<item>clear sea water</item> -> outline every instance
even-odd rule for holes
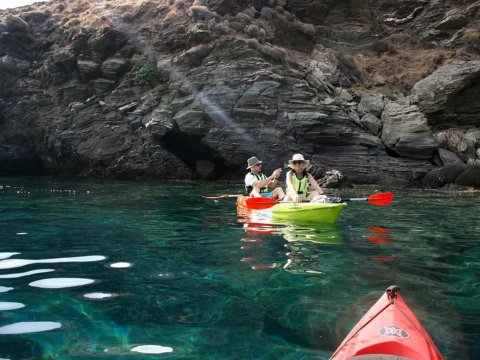
[[[275,360],[327,359],[352,327],[390,284],[399,285],[403,296],[447,359],[477,359],[480,349],[480,196],[473,194],[410,193],[398,198],[389,207],[377,207],[364,202],[351,202],[335,226],[290,226],[245,228],[237,218],[234,199],[215,201],[201,199],[204,194],[238,193],[238,188],[199,184],[166,184],[154,182],[126,182],[32,178],[0,178],[0,359],[254,359]]]

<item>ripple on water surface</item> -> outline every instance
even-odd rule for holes
[[[33,275],[43,273],[56,271],[53,269],[37,269],[39,270],[34,270],[21,273],[16,273],[0,275],[0,279],[5,279],[16,278]]]
[[[29,283],[30,286],[35,287],[49,289],[56,289],[73,287],[91,284],[95,281],[91,279],[81,278],[47,278],[49,279],[44,279],[36,281]]]
[[[82,295],[86,298],[91,299],[102,299],[109,298],[113,296],[111,293],[95,292],[93,293],[89,293]]]
[[[173,349],[170,347],[161,346],[157,345],[142,345],[134,347],[130,351],[135,352],[149,354],[157,354],[168,353],[173,352]]]
[[[90,256],[72,257],[66,258],[62,258],[40,259],[35,260],[31,259],[9,259],[0,261],[0,269],[9,269],[14,268],[21,267],[33,264],[42,264],[49,263],[47,264],[58,263],[81,262],[93,262],[105,260],[105,256],[95,255]]]
[[[110,267],[113,268],[128,268],[132,266],[131,263],[127,262],[116,262],[118,263],[114,263],[110,264]]]
[[[18,334],[33,333],[53,330],[61,327],[61,324],[57,322],[52,322],[45,321],[41,322],[20,322],[0,327],[0,335],[14,334]]]
[[[11,310],[13,310],[25,307],[25,305],[21,303],[15,302],[0,302],[0,311]]]

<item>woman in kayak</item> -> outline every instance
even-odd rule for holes
[[[279,168],[273,171],[273,173],[268,177],[262,173],[262,162],[255,156],[247,159],[247,170],[251,171],[245,175],[245,187],[247,194],[253,197],[266,197],[281,200],[283,199],[285,195],[283,189],[277,186],[278,179],[283,171]]]
[[[296,202],[309,201],[318,195],[323,195],[323,191],[311,174],[309,174],[306,170],[311,161],[305,160],[302,154],[294,154],[291,160],[289,160],[289,167],[291,168],[286,175],[287,193],[286,200]],[[313,187],[313,191],[309,191],[309,187]]]

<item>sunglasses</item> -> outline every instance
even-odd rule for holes
[[[294,165],[298,164],[302,164],[305,162],[303,161],[294,161],[296,160],[292,161],[293,166]]]

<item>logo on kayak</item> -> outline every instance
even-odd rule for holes
[[[385,326],[379,329],[378,329],[377,333],[382,336],[388,336],[400,338],[405,339],[409,338],[409,333],[405,330],[397,326]]]

